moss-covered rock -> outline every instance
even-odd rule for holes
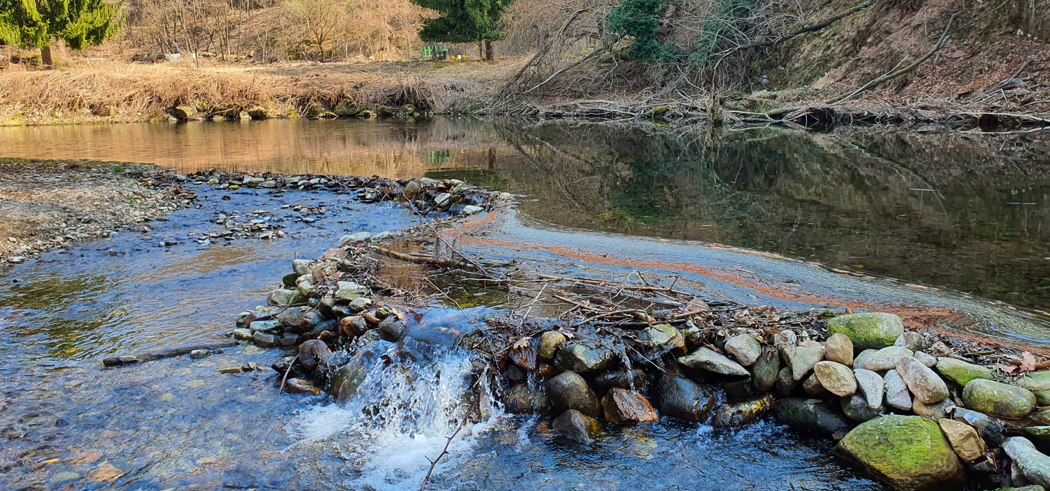
[[[1036,405],[1035,395],[1030,391],[1024,388],[983,379],[974,379],[964,387],[962,398],[966,408],[992,415],[1007,418],[1020,418],[1029,414]]]
[[[778,400],[773,404],[776,418],[780,423],[788,425],[794,429],[803,433],[821,436],[830,435],[844,435],[852,428],[852,424],[839,412],[831,408],[825,401],[817,399],[786,398]]]
[[[1045,406],[1050,405],[1050,371],[1034,372],[1027,376],[1023,377],[1016,382],[1018,386],[1028,389],[1035,395],[1037,402],[1040,406]]]
[[[840,333],[850,338],[855,349],[863,350],[868,349],[878,349],[894,345],[898,337],[903,334],[903,322],[897,315],[886,313],[861,313],[844,315],[833,318],[828,321],[827,326],[829,335]]]
[[[964,481],[963,466],[935,421],[917,416],[904,416],[890,415],[871,420],[854,428],[835,448],[838,453],[859,463],[872,473],[895,488],[912,491],[960,488]]]
[[[953,358],[940,357],[935,366],[936,370],[944,377],[964,388],[971,381],[975,379],[993,379],[992,373],[988,368],[958,360]]]

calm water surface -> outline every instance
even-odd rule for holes
[[[102,369],[101,356],[220,339],[238,312],[259,304],[296,257],[316,257],[345,232],[399,230],[416,222],[402,210],[388,205],[361,205],[345,195],[248,190],[226,193],[197,186],[201,207],[177,212],[147,236],[131,233],[61,251],[0,274],[0,478],[4,489],[415,489],[459,416],[471,356],[444,345],[419,342],[427,362],[407,370],[386,370],[374,363],[357,397],[342,408],[322,398],[275,394],[273,370],[234,375],[217,374],[217,368],[253,361],[267,367],[283,354],[240,346],[198,361],[183,357],[117,369]],[[713,242],[768,251],[844,269],[946,288],[1036,311],[1050,308],[1050,191],[1044,142],[1029,139],[896,134],[856,130],[817,135],[764,130],[708,135],[650,127],[538,125],[441,119],[414,124],[348,121],[270,121],[239,124],[135,125],[80,127],[0,128],[0,157],[71,158],[149,162],[192,170],[210,169],[454,177],[525,195],[521,214],[556,232],[576,229]],[[492,417],[467,429],[432,483],[432,489],[824,489],[882,489],[831,457],[827,443],[802,440],[768,421],[742,429],[721,430],[669,422],[618,430],[588,449],[572,446],[535,429],[539,421],[502,415],[491,407]],[[199,244],[191,238],[219,228],[211,222],[218,213],[246,215],[262,208],[291,235],[286,240]],[[310,225],[282,204],[321,203],[330,211]],[[467,329],[463,316],[435,308],[440,325]]]

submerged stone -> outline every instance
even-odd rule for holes
[[[582,443],[589,443],[600,436],[601,432],[601,425],[597,420],[573,409],[569,409],[560,415],[552,421],[552,428],[557,432],[570,440]]]
[[[602,410],[599,400],[582,376],[572,371],[567,371],[547,381],[547,393],[554,408],[558,411],[573,409],[592,417],[601,416]]]

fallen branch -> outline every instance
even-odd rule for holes
[[[214,343],[173,348],[138,354],[104,358],[102,362],[104,366],[120,366],[161,359],[169,358],[184,355],[197,350],[206,350],[208,351],[232,347],[238,344],[236,341],[226,341],[228,342]]]
[[[506,94],[510,87],[517,83],[526,72],[531,68],[538,65],[539,61],[548,54],[557,40],[562,37],[564,33],[576,18],[583,13],[589,10],[589,8],[583,8],[575,11],[563,24],[556,35],[538,52],[500,89],[499,93],[501,97]]]
[[[850,16],[870,7],[872,2],[866,2],[847,11],[832,17],[822,22],[809,26],[804,27],[796,31],[776,39],[748,44],[734,48],[726,52],[723,56],[747,49],[776,46],[804,34],[821,30],[842,19]]]
[[[373,249],[386,256],[403,261],[421,264],[426,264],[439,266],[447,268],[454,268],[464,266],[465,262],[452,261],[445,259],[437,259],[430,257],[404,253],[392,250],[378,245],[373,245]]]
[[[954,18],[954,14],[948,24],[940,40],[934,48],[910,65],[906,67],[883,75],[875,79],[870,81],[859,88],[846,94],[835,97],[825,102],[825,104],[830,105],[845,101],[860,93],[871,89],[887,81],[911,72],[942,49],[949,38],[949,32]]]
[[[611,50],[613,46],[611,44],[594,52],[563,69],[556,71],[545,80],[533,87],[523,92],[522,94],[528,94],[546,84],[559,75],[580,65],[602,53]]]
[[[575,282],[626,290],[647,292],[660,293],[671,293],[685,295],[694,295],[691,293],[673,289],[673,285],[669,287],[635,286],[610,283],[606,281],[583,278],[563,277],[554,276],[539,274],[539,278],[557,281]]]
[[[628,314],[635,319],[640,319],[647,323],[652,323],[653,319],[646,312],[636,309],[625,309],[598,314],[573,324],[569,328],[576,328],[596,320],[609,317]]]
[[[443,457],[449,453],[448,448],[455,437],[463,428],[471,415],[478,409],[480,402],[480,397],[479,401],[474,404],[463,417],[453,434],[449,436],[443,449],[437,458],[432,460],[427,458],[431,465],[421,484],[420,491],[425,491],[427,485],[437,464]]]

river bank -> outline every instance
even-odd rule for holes
[[[780,310],[766,306],[747,306],[697,293],[690,282],[639,275],[625,279],[550,276],[548,264],[516,265],[467,256],[450,245],[464,242],[462,234],[502,212],[497,206],[483,217],[439,222],[406,229],[399,239],[363,234],[345,237],[320,259],[299,259],[268,297],[269,306],[241,313],[231,336],[264,347],[280,346],[297,355],[273,365],[276,390],[318,395],[325,391],[342,404],[353,398],[373,366],[400,372],[423,360],[415,331],[441,320],[426,312],[431,303],[486,298],[505,312],[471,320],[470,332],[442,327],[445,336],[479,354],[471,372],[473,389],[458,418],[480,423],[490,417],[486,398],[496,398],[508,413],[540,415],[533,432],[552,432],[584,446],[606,438],[609,428],[649,424],[665,417],[722,428],[751,427],[771,414],[806,437],[835,439],[837,453],[896,489],[972,489],[1050,484],[1050,458],[1038,451],[1050,417],[1036,408],[1050,403],[1050,360],[1023,345],[949,331],[918,321],[924,313],[911,313],[907,325],[895,314]],[[406,191],[417,189],[416,180],[400,183]],[[243,368],[226,367],[224,373],[239,373]]]

